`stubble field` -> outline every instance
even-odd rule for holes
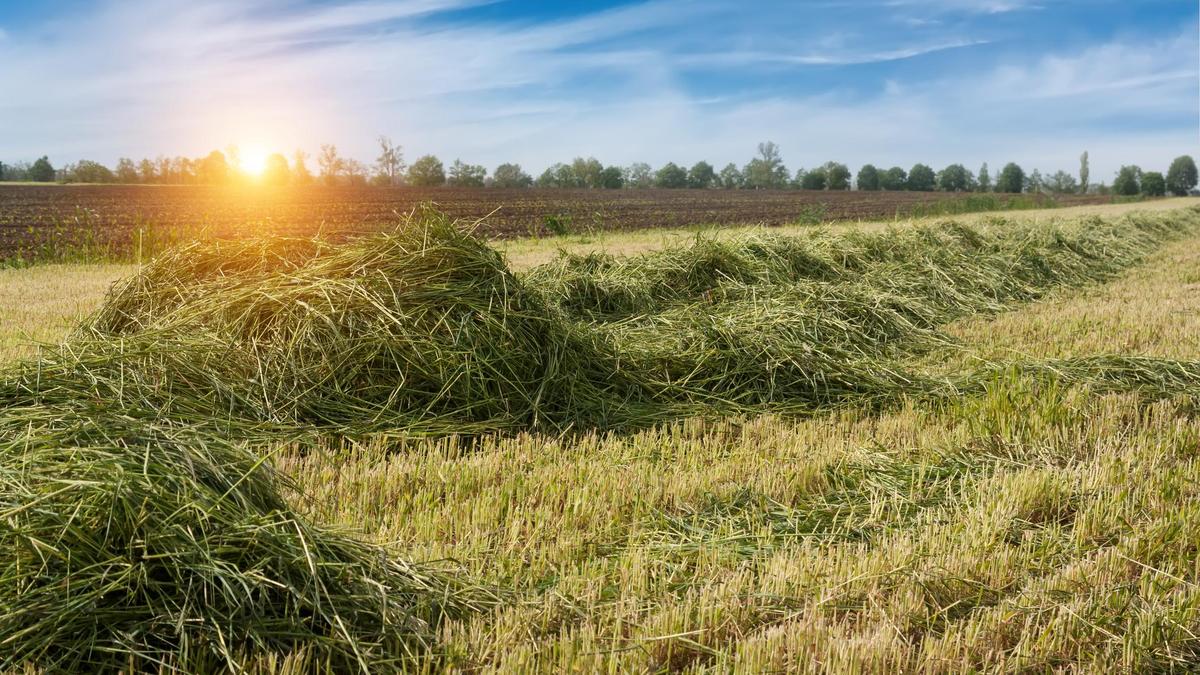
[[[188,670],[233,662],[255,672],[353,669],[469,672],[1185,671],[1200,658],[1200,214],[1192,202],[813,230],[727,230],[706,239],[663,232],[505,243],[506,260],[444,232],[355,251],[307,248],[196,249],[122,287],[66,346],[38,352],[10,328],[3,334],[0,664],[52,670],[65,664],[141,663],[136,653]],[[289,480],[263,489],[255,469],[242,467],[214,500],[203,480],[194,489],[204,515],[182,520],[248,527],[222,500],[236,497],[277,551],[260,559],[229,555],[207,524],[193,542],[173,537],[156,556],[204,562],[187,594],[150,554],[168,527],[120,510],[155,493],[139,474],[173,476],[157,455],[206,465],[211,456],[239,457],[230,442],[242,443]],[[109,280],[138,274],[134,266],[58,265],[0,272],[0,318],[38,340],[57,342],[99,305]],[[311,586],[339,579],[357,584],[355,558],[323,537],[364,539],[411,568],[366,573],[421,621],[378,626],[340,593]],[[29,598],[85,597],[114,627],[88,624],[82,640],[67,631],[85,629]],[[30,458],[69,445],[128,482],[95,498],[104,477],[60,458],[44,474]],[[303,547],[267,524],[278,520],[305,532]],[[53,551],[94,561],[95,568],[64,567]],[[244,584],[249,604],[222,595],[225,582]],[[232,646],[201,630],[224,619]],[[239,621],[180,599],[203,596]],[[283,585],[295,600],[277,599],[262,588]],[[129,632],[129,626],[156,625],[157,636]]]

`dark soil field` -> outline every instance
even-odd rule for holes
[[[1013,206],[1000,195],[950,195],[946,193],[680,190],[616,190],[401,188],[226,188],[199,186],[65,186],[0,185],[0,260],[63,260],[136,254],[137,249],[157,250],[162,244],[200,237],[228,237],[265,232],[310,234],[320,230],[336,234],[349,234],[380,229],[424,202],[435,202],[439,209],[456,218],[485,219],[478,230],[493,239],[554,233],[737,224],[782,225],[787,223],[889,218],[914,214],[947,213]],[[1050,200],[1018,197],[1022,205],[1073,205],[1108,202],[1108,196],[1081,196]]]

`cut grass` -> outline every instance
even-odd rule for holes
[[[484,437],[474,442],[382,437],[284,445],[279,466],[298,482],[294,492],[256,461],[282,428],[347,431],[349,419],[314,420],[282,407],[251,417],[221,398],[251,380],[228,380],[230,351],[213,351],[202,380],[197,369],[163,367],[156,349],[234,335],[259,349],[303,326],[280,299],[321,297],[335,307],[355,275],[314,274],[293,263],[275,285],[241,283],[275,274],[222,268],[202,274],[177,265],[159,270],[209,279],[197,287],[170,282],[178,297],[153,297],[161,283],[131,284],[120,312],[103,314],[92,328],[133,351],[124,378],[111,377],[106,352],[82,334],[56,357],[77,367],[38,380],[39,407],[6,406],[8,433],[11,484],[45,496],[69,482],[73,489],[56,496],[11,535],[21,542],[67,533],[61,546],[103,550],[71,529],[71,503],[103,515],[113,484],[87,476],[130,475],[130,504],[162,504],[148,520],[127,520],[123,542],[160,541],[171,545],[160,595],[116,592],[156,637],[124,631],[81,661],[65,634],[50,632],[28,661],[53,664],[118,663],[144,654],[190,670],[291,658],[296,670],[346,668],[356,644],[376,669],[461,667],[503,670],[764,670],[895,669],[939,671],[1056,668],[1158,670],[1184,667],[1199,657],[1195,511],[1196,448],[1191,376],[1168,386],[1157,378],[1189,365],[1121,359],[1075,360],[1075,376],[1047,376],[1045,364],[988,371],[970,380],[972,396],[919,403],[904,397],[882,414],[857,405],[807,419],[757,417],[676,421],[632,434]],[[804,315],[790,328],[798,291],[831,280],[790,277],[791,295],[773,293],[779,279],[723,274],[672,297],[649,292],[647,309],[599,317],[586,302],[558,319],[615,335],[609,346],[664,340],[641,358],[660,365],[680,356],[669,341],[683,328],[718,346],[715,382],[764,403],[760,359],[772,357],[771,339],[852,349],[872,366],[907,362],[909,351],[956,354],[935,330],[939,322],[1107,278],[1151,251],[1158,235],[1123,250],[1094,226],[1086,234],[1024,239],[1026,253],[1051,245],[1019,285],[996,285],[969,271],[955,281],[915,280],[927,271],[911,255],[864,280],[856,293],[809,296],[811,306],[861,306],[871,290],[900,288],[925,308],[888,330],[867,329],[878,312]],[[311,591],[279,599],[263,588],[263,604],[229,605],[230,595],[190,605],[171,593],[223,555],[243,555],[216,581],[238,579],[245,562],[272,546],[284,551],[265,575]],[[337,575],[382,574],[400,594],[395,607],[419,623],[396,621],[390,649],[377,624],[355,613],[376,599],[339,587],[316,620],[301,609],[320,597],[320,575],[288,562],[326,561]],[[458,559],[465,585],[426,569],[390,563],[310,521],[364,529],[403,559]],[[211,473],[222,503],[230,481],[250,476],[228,495],[244,508],[219,513],[199,541],[231,543],[197,552],[177,537],[190,505],[212,500]],[[434,283],[404,287],[447,308],[481,306],[469,292],[448,303],[436,288],[458,265],[435,265],[420,272]],[[149,619],[162,607],[191,609],[195,632],[174,633]],[[254,520],[267,513],[320,543],[319,554],[297,553],[296,538]],[[329,616],[358,616],[351,641],[320,627]],[[1099,395],[1104,382],[1164,398],[1152,406],[1139,394]],[[203,304],[209,283],[223,286],[237,302]],[[484,257],[484,270],[514,296],[520,291]],[[237,646],[213,647],[213,626],[237,636]],[[344,314],[310,313],[362,326],[353,305]],[[544,288],[520,300],[553,310]],[[244,531],[266,537],[263,549],[238,538]],[[223,441],[230,434],[259,440],[251,447]],[[143,402],[165,403],[151,424]],[[475,588],[506,588],[513,602]],[[1106,254],[1088,264],[1089,241]],[[694,395],[672,415],[696,411]],[[28,600],[53,597],[53,583]],[[80,446],[77,455],[48,450]],[[3,595],[0,611],[18,607]],[[181,463],[200,469],[178,476]]]

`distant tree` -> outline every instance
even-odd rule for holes
[[[608,189],[620,189],[624,186],[625,180],[624,173],[620,167],[614,166],[608,166],[601,171],[599,179],[601,188]]]
[[[688,170],[687,181],[687,187],[695,189],[706,189],[712,186],[717,179],[715,171],[712,165],[705,161],[699,161]]]
[[[123,157],[117,161],[115,175],[117,181],[123,184],[129,184],[138,182],[138,174],[137,167],[131,158]]]
[[[262,177],[264,182],[269,185],[280,186],[289,184],[292,178],[291,173],[286,157],[279,153],[272,153],[267,157]]]
[[[1086,151],[1082,153],[1080,159],[1079,182],[1080,191],[1085,194],[1088,192],[1089,186],[1090,171],[1089,164],[1089,153]]]
[[[533,178],[523,171],[519,164],[506,163],[499,165],[494,172],[493,186],[500,188],[522,188],[529,187],[533,182]]]
[[[806,190],[824,190],[828,184],[828,177],[824,167],[820,167],[807,171],[802,169],[798,170],[794,182],[798,188]]]
[[[859,170],[856,180],[856,185],[858,190],[867,191],[878,191],[881,186],[881,180],[879,171],[873,164],[866,164]]]
[[[953,164],[944,168],[937,176],[937,188],[946,192],[965,192],[970,191],[974,188],[975,182],[975,178],[965,166],[961,164]]]
[[[655,173],[655,186],[662,188],[679,189],[688,187],[687,171],[672,162],[669,162]]]
[[[1045,181],[1040,171],[1036,168],[1026,177],[1026,192],[1033,194],[1039,194],[1043,191]]]
[[[318,164],[321,178],[325,185],[329,186],[336,185],[340,176],[343,172],[345,162],[338,154],[336,146],[329,144],[322,144],[320,150],[318,157]]]
[[[1142,195],[1153,197],[1165,196],[1166,192],[1166,181],[1162,173],[1158,172],[1147,172],[1142,175],[1141,186]]]
[[[1140,190],[1141,169],[1134,165],[1132,166],[1123,166],[1119,169],[1118,174],[1112,186],[1113,192],[1118,195],[1125,196],[1133,196],[1138,194]]]
[[[1175,196],[1183,196],[1188,194],[1198,183],[1197,165],[1191,156],[1184,155],[1175,159],[1170,166],[1166,178],[1166,186]]]
[[[294,182],[299,185],[307,185],[313,183],[313,177],[305,162],[309,155],[301,149],[296,149],[293,154],[291,173]]]
[[[369,173],[369,168],[361,162],[355,159],[346,159],[342,161],[342,172],[349,184],[353,186],[362,186],[367,184],[367,180]]]
[[[4,162],[0,161],[0,181],[6,180],[6,176],[8,172],[9,168]]]
[[[147,184],[156,182],[158,178],[154,162],[149,159],[142,159],[138,165],[138,172],[140,181]]]
[[[746,166],[743,172],[745,186],[754,189],[778,189],[786,187],[789,181],[789,173],[784,164],[778,147],[774,142],[766,141],[758,145],[759,156],[751,160]]]
[[[198,181],[205,184],[223,184],[229,180],[230,169],[225,156],[220,150],[214,150],[198,162],[196,169]]]
[[[719,181],[722,188],[727,189],[738,189],[743,187],[744,178],[742,174],[734,163],[730,162],[721,171],[719,175]]]
[[[907,190],[907,172],[899,167],[892,167],[880,175],[880,182],[882,190],[892,191]]]
[[[443,164],[435,155],[425,155],[414,161],[408,170],[408,182],[415,186],[430,187],[441,186],[447,182]]]
[[[826,188],[830,190],[848,190],[850,187],[851,172],[847,166],[841,163],[830,161],[825,164],[822,168],[826,178]]]
[[[981,166],[977,180],[977,189],[981,192],[990,192],[992,188],[992,184],[987,162],[984,162]]]
[[[546,168],[540,176],[535,180],[535,185],[540,188],[553,188],[564,187],[558,183],[558,177],[560,173],[560,168],[570,172],[570,167],[560,163],[557,163]]]
[[[651,166],[643,162],[635,162],[625,169],[624,173],[625,177],[625,186],[632,188],[648,188],[654,186],[654,174]]]
[[[398,185],[405,170],[402,147],[395,144],[387,136],[379,136],[377,140],[380,147],[380,154],[377,158],[375,166],[378,175],[384,178],[389,185]]]
[[[36,182],[54,182],[56,175],[55,170],[49,161],[47,156],[42,156],[33,163],[29,170],[29,180]]]
[[[1060,170],[1048,178],[1044,185],[1046,189],[1055,194],[1070,194],[1078,191],[1078,185],[1074,176],[1064,171]]]
[[[936,175],[931,167],[918,163],[911,168],[908,174],[907,189],[911,191],[933,191],[936,186]]]
[[[451,166],[448,176],[448,182],[451,186],[460,187],[483,187],[485,183],[487,171],[482,165],[471,165],[456,159]]]
[[[1025,186],[1025,174],[1019,165],[1012,163],[1008,163],[1002,170],[997,178],[995,190],[1001,193],[1021,193]]]
[[[90,183],[111,183],[116,181],[116,177],[111,169],[97,162],[89,160],[82,160],[64,170],[64,178],[67,182]]]
[[[586,158],[576,157],[570,165],[575,178],[575,187],[588,188],[601,188],[601,183],[600,176],[603,170],[603,166],[596,158],[592,157]]]

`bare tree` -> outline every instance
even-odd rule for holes
[[[338,154],[336,146],[329,144],[323,144],[318,158],[321,178],[326,185],[336,185],[339,176],[343,171],[345,162]]]
[[[379,136],[378,141],[381,149],[380,154],[376,161],[376,169],[379,175],[385,177],[387,184],[396,185],[400,183],[405,167],[403,156],[402,147],[394,144],[390,139],[384,136]]]

